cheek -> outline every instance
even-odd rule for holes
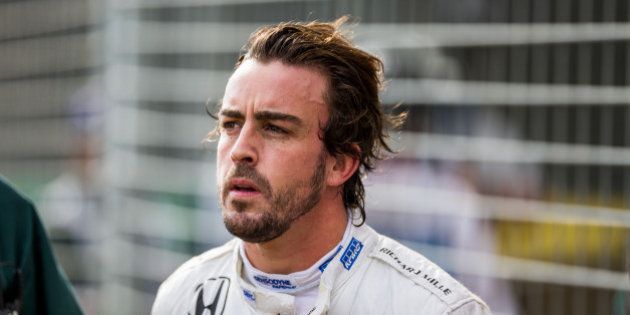
[[[231,148],[231,141],[227,138],[223,136],[221,136],[217,142],[217,160],[220,161],[221,159],[228,158]]]
[[[219,176],[223,175],[221,170],[226,168],[228,165],[230,161],[230,148],[227,142],[219,140],[217,147],[216,159],[217,175]]]
[[[311,175],[313,170],[317,165],[318,162],[319,152],[310,152],[314,150],[294,150],[278,150],[267,160],[274,165],[266,169],[274,169],[274,173],[268,173],[269,177],[284,178],[284,181],[291,181],[291,179],[300,179]]]

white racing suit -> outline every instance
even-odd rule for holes
[[[319,267],[322,271],[316,303],[308,315],[323,314],[491,314],[486,304],[428,259],[393,240],[377,233],[367,225],[359,227],[352,226],[350,239],[334,256]],[[172,314],[202,315],[209,314],[295,314],[293,296],[255,287],[241,278],[243,264],[239,254],[240,239],[235,239],[222,246],[211,250],[186,262],[161,285],[152,310],[153,315]]]

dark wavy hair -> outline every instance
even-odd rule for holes
[[[325,100],[329,107],[329,119],[322,129],[322,140],[328,153],[333,156],[350,155],[357,158],[360,163],[359,169],[344,183],[342,195],[344,206],[354,216],[358,212],[361,226],[365,221],[365,193],[362,177],[374,169],[375,163],[393,151],[386,141],[389,137],[387,129],[400,127],[406,118],[406,113],[392,115],[384,112],[379,97],[379,92],[383,83],[383,64],[380,59],[356,47],[339,28],[349,19],[346,15],[332,22],[285,22],[274,25],[264,26],[252,33],[235,66],[237,69],[245,59],[253,59],[261,62],[280,61],[285,64],[312,68],[322,73],[328,80],[328,89],[325,94]]]

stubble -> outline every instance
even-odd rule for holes
[[[246,164],[239,164],[226,177],[220,190],[224,224],[229,232],[247,242],[256,243],[268,242],[284,234],[291,226],[293,222],[313,209],[320,200],[325,176],[325,151],[323,150],[318,159],[318,163],[311,177],[293,182],[274,190],[267,179],[261,174],[256,171],[254,167]],[[232,200],[227,204],[228,191],[226,183],[231,179],[236,177],[249,179],[255,183],[262,195],[268,202],[262,209],[253,209],[254,204],[244,201]]]

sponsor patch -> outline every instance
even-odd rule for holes
[[[339,252],[342,248],[343,246],[340,245],[337,249],[333,255],[332,255],[317,268],[321,271],[319,272],[324,272],[328,265],[334,258]]]
[[[196,295],[192,309],[188,314],[200,315],[205,314],[223,314],[227,298],[230,285],[230,279],[226,277],[220,277],[214,278],[214,277],[206,280],[204,283],[200,284],[196,287],[195,294]]]
[[[256,300],[255,296],[251,291],[247,290],[243,290],[244,297],[249,300],[251,301],[255,301]]]
[[[350,242],[340,259],[345,269],[350,270],[358,257],[363,247],[363,244],[355,238],[353,237]]]
[[[264,286],[269,287],[275,289],[295,289],[296,287],[290,280],[284,279],[277,279],[271,278],[261,275],[254,275],[253,278],[259,283]]]
[[[386,257],[390,262],[394,262],[403,273],[408,275],[420,282],[422,282],[425,286],[442,293],[444,296],[448,296],[453,293],[451,288],[450,288],[444,283],[424,271],[420,268],[411,265],[406,262],[402,261],[396,253],[392,249],[385,247],[383,247],[378,250],[378,254],[382,257]]]

